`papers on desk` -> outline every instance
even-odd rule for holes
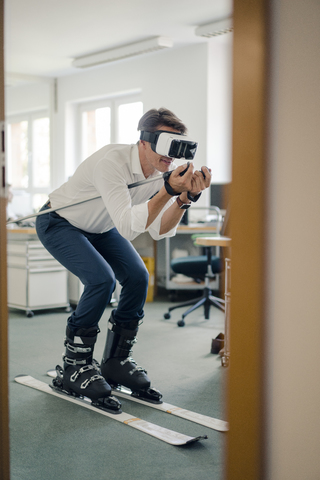
[[[180,258],[185,257],[187,257],[189,254],[188,250],[176,248],[172,251],[172,259]]]

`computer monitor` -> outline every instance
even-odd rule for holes
[[[219,207],[222,210],[226,210],[228,206],[229,202],[230,187],[231,183],[217,184],[212,183],[210,189],[210,205]]]
[[[227,183],[223,184],[211,184],[210,191],[211,196],[210,197],[210,206],[216,206],[220,208],[223,214],[223,223],[221,227],[220,234],[223,235],[227,235],[228,233],[229,222],[230,212],[230,189],[231,183]]]

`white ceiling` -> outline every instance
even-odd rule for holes
[[[157,36],[166,36],[173,40],[175,48],[208,40],[196,36],[194,32],[196,27],[232,15],[232,0],[82,0],[5,0],[5,69],[7,73],[52,77],[57,77],[79,71],[70,64],[74,58],[86,54],[111,48]]]

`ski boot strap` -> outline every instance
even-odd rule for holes
[[[86,365],[73,373],[70,377],[70,382],[75,383],[82,374],[87,372],[91,370],[95,370],[97,371],[94,365]],[[93,382],[103,378],[101,375],[97,373],[97,374],[93,375],[82,382],[80,386],[81,389],[85,389]]]
[[[70,358],[65,355],[62,355],[63,362],[68,365],[72,366],[83,365],[87,365],[87,361],[86,358],[82,359]]]
[[[128,357],[121,361],[120,360],[120,365],[123,366],[127,363],[129,362],[133,367],[128,373],[130,374],[128,375],[132,375],[136,372],[142,372],[146,374],[147,374],[147,371],[142,367],[137,365],[137,364],[133,358],[132,357]]]
[[[138,326],[137,326],[133,329],[128,328],[125,323],[126,322],[121,322],[121,324],[116,324],[113,319],[110,319],[109,326],[109,330],[110,330],[115,333],[125,337],[130,337],[134,338],[138,332]]]
[[[98,333],[100,333],[100,329],[96,326],[87,328],[81,328],[74,331],[72,331],[67,325],[66,332],[66,342],[73,343],[71,344],[75,343],[74,340],[75,337],[80,337],[81,340],[83,344],[88,345],[92,345],[96,343]]]
[[[65,354],[62,357],[65,364],[73,366],[82,365],[86,365],[91,364],[92,360],[92,356],[95,344],[97,339],[97,335],[100,331],[97,326],[88,328],[81,328],[73,332],[67,325],[66,332],[66,336],[64,344],[66,348]],[[79,342],[77,344],[75,341],[75,337],[79,338]]]
[[[93,350],[94,349],[90,346],[83,346],[76,344],[72,344],[66,341],[65,340],[65,344],[64,344],[70,352],[75,353],[91,353]]]
[[[85,345],[70,343],[67,339],[64,344],[66,348],[65,354],[61,355],[65,364],[74,366],[79,365],[86,365],[91,363],[94,345]]]

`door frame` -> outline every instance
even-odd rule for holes
[[[263,383],[264,373],[263,354],[264,350],[265,244],[266,179],[265,170],[266,163],[267,75],[268,44],[267,39],[267,14],[268,0],[234,0],[233,93],[233,138],[231,202],[231,228],[232,244],[231,267],[231,308],[230,335],[231,355],[227,386],[227,414],[230,425],[230,431],[227,436],[227,442],[225,464],[225,479],[230,480],[240,479],[255,480],[264,478],[264,403],[263,399],[264,387]]]

